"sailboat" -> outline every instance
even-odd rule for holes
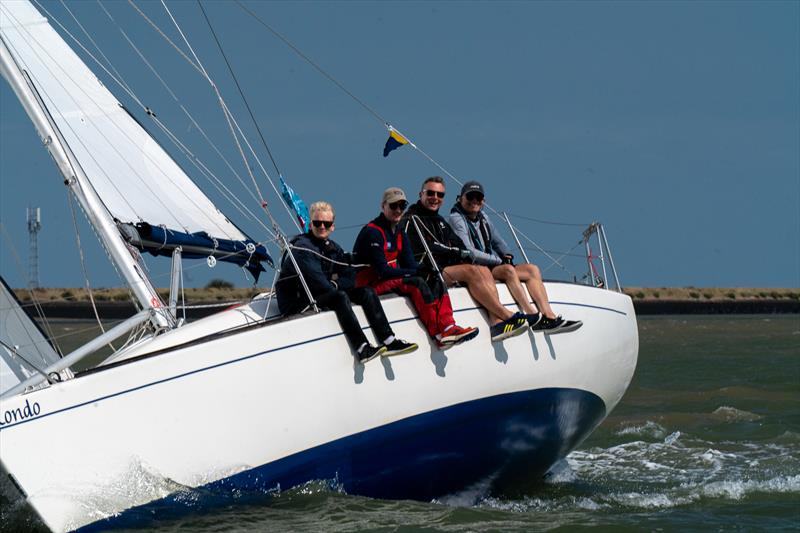
[[[310,311],[299,316],[282,317],[270,293],[188,324],[180,320],[176,305],[177,281],[172,282],[170,301],[161,300],[142,265],[141,251],[172,257],[173,280],[178,280],[183,258],[198,257],[231,262],[257,273],[273,262],[267,250],[230,221],[110,92],[32,4],[24,0],[0,2],[0,67],[112,261],[127,283],[141,311],[71,353],[59,357],[4,286],[0,348],[0,462],[5,489],[27,502],[50,530],[59,533],[124,520],[142,509],[164,509],[186,488],[247,491],[284,490],[311,480],[335,480],[348,493],[380,498],[436,499],[484,482],[501,491],[520,477],[538,477],[582,442],[620,401],[634,373],[638,351],[637,322],[631,299],[619,291],[579,283],[547,282],[553,307],[586,324],[575,333],[550,336],[534,331],[499,344],[490,343],[487,316],[461,287],[449,291],[457,321],[480,326],[479,338],[443,352],[430,340],[407,299],[396,296],[383,298],[384,309],[397,335],[421,345],[415,354],[363,365],[356,362],[333,313]],[[128,340],[105,359],[85,371],[73,365],[123,335]],[[515,305],[503,285],[497,287],[504,305]],[[354,309],[368,335],[372,335],[361,309]]]

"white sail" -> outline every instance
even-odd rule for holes
[[[16,299],[1,277],[0,280],[0,394],[37,373],[37,369],[43,369],[58,361],[59,357],[42,333],[21,308]]]
[[[123,223],[146,223],[188,233],[203,231],[215,238],[241,240],[247,238],[217,208],[138,122],[126,110],[34,7],[26,1],[4,0],[0,3],[0,32],[15,61],[27,76],[83,171],[112,217]]]

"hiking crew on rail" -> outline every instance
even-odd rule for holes
[[[531,329],[550,334],[574,331],[582,326],[582,322],[567,320],[555,314],[550,306],[538,267],[527,263],[515,265],[510,250],[483,212],[484,190],[479,182],[466,182],[451,212],[449,222],[438,213],[445,196],[444,180],[436,175],[423,181],[418,201],[407,210],[408,202],[402,189],[394,187],[384,190],[381,202],[381,213],[360,230],[351,256],[329,237],[335,228],[335,214],[331,204],[316,201],[310,208],[311,223],[308,232],[294,237],[290,242],[295,260],[312,296],[320,308],[334,310],[346,337],[362,363],[381,355],[396,355],[417,350],[417,345],[397,338],[391,330],[378,295],[393,292],[409,296],[429,334],[441,349],[473,339],[478,335],[478,328],[457,326],[446,285],[464,284],[473,298],[488,311],[492,341],[501,341]],[[284,254],[276,290],[279,308],[284,315],[300,313],[311,304],[292,261]],[[369,343],[352,309],[352,302],[361,305],[379,344],[375,347]],[[504,281],[522,312],[511,311],[500,302],[495,280]],[[526,287],[533,301],[525,292]]]

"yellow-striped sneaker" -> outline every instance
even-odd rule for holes
[[[492,326],[490,330],[491,336],[491,341],[496,342],[501,341],[521,334],[525,332],[528,326],[528,321],[526,315],[518,312],[508,319]]]

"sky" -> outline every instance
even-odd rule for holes
[[[800,2],[256,2],[245,4],[381,117],[399,129],[458,180],[480,179],[495,210],[507,212],[516,228],[555,258],[569,251],[556,266],[523,238],[529,257],[552,279],[581,279],[587,269],[579,243],[584,226],[595,220],[603,223],[623,286],[800,287]],[[381,191],[399,185],[414,199],[425,177],[443,173],[420,153],[407,146],[382,157],[387,132],[383,122],[313,68],[233,2],[202,2],[282,175],[307,203],[324,198],[337,210],[335,239],[349,250],[360,226],[378,214]],[[62,179],[9,86],[0,81],[0,272],[13,288],[27,285],[29,247],[24,208],[42,207],[39,253],[39,284],[49,287],[83,286],[84,278],[67,195]],[[112,22],[94,1],[67,4],[140,98],[233,188],[238,184],[119,32],[122,27],[242,176],[246,174],[212,89],[127,2],[106,3]],[[196,1],[166,3],[274,178],[274,171]],[[123,285],[79,213],[79,241],[92,287]],[[201,286],[214,277],[242,286],[252,284],[236,266],[186,261],[186,286]],[[160,2],[135,2],[177,44],[184,45]],[[217,205],[255,240],[267,239],[262,228],[222,201]],[[258,182],[283,230],[293,233],[290,220],[262,175]],[[87,39],[59,1],[41,4],[85,43]],[[146,126],[148,118],[112,81],[87,60],[104,83]],[[147,260],[155,285],[168,286],[169,260]],[[447,211],[460,187],[448,179]],[[216,201],[203,177],[189,174]],[[258,286],[270,286],[273,272],[266,273]],[[180,154],[172,150],[176,161],[188,168]],[[259,206],[241,191],[255,212]]]

